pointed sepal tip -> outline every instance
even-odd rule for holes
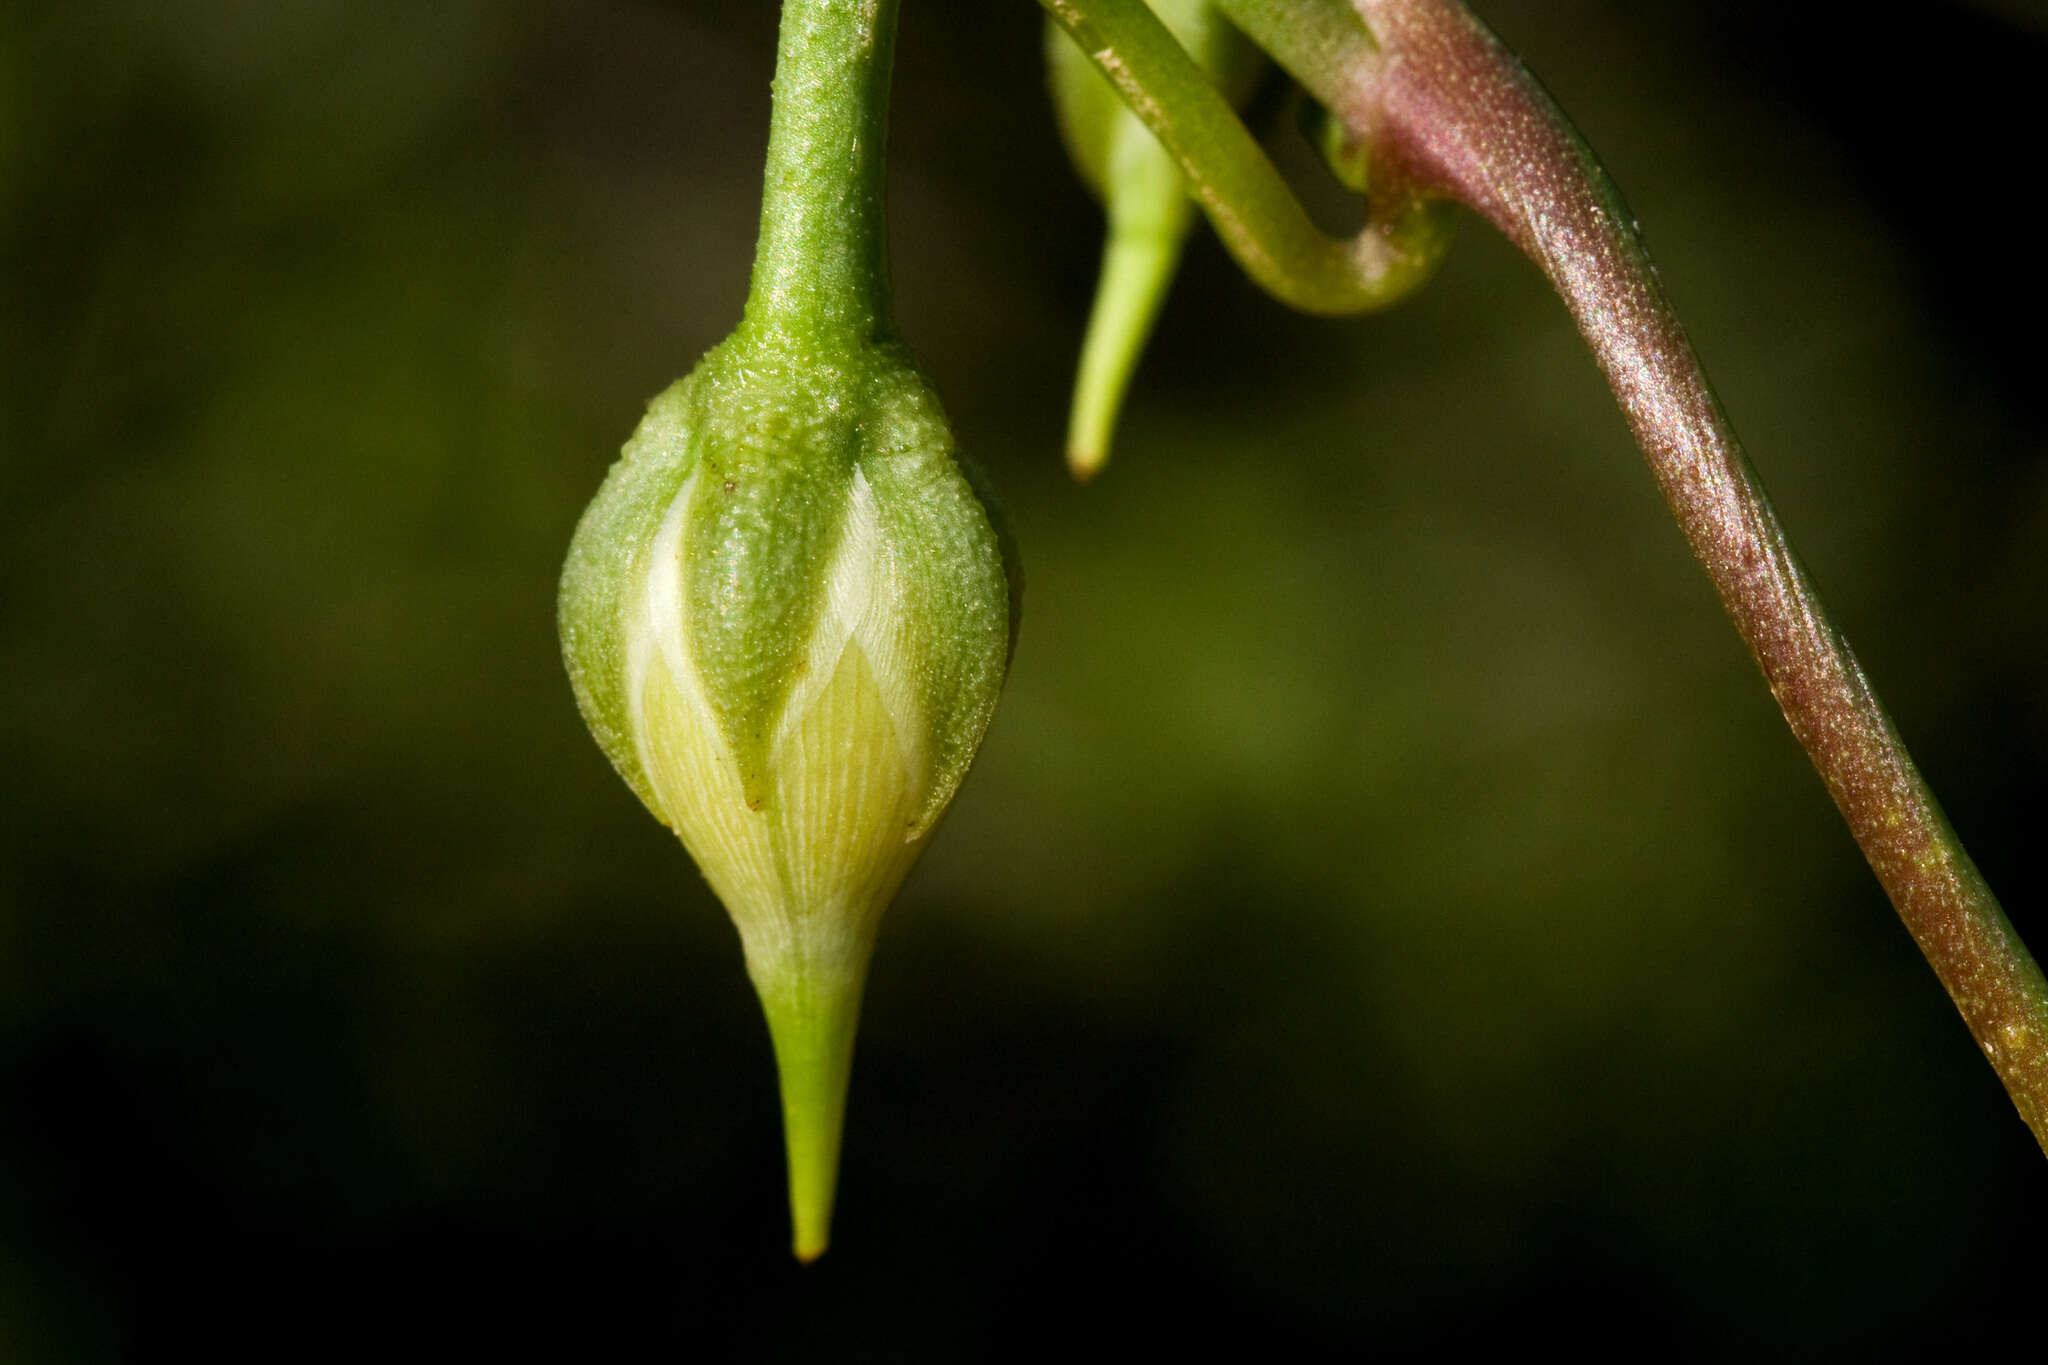
[[[770,1029],[778,1072],[784,1126],[793,1254],[806,1265],[818,1259],[829,1246],[840,1158],[847,1092],[866,967],[864,952],[856,963],[807,963],[792,972],[782,963],[767,980],[757,973],[756,982]]]

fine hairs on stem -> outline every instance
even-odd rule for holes
[[[1421,222],[1432,199],[1464,204],[1501,231],[1542,269],[1566,304],[1607,380],[1675,519],[1884,889],[2043,1149],[2048,1152],[2048,983],[1953,831],[1797,557],[1659,284],[1620,195],[1561,112],[1514,56],[1457,0],[1216,0],[1220,8],[1340,119],[1368,153],[1371,210],[1361,245],[1391,222]],[[1200,73],[1158,49],[1162,31],[1139,0],[1041,0],[1122,87],[1133,106],[1181,161],[1193,192],[1247,272],[1282,300],[1318,311],[1356,311],[1360,289],[1350,280],[1325,288],[1327,254],[1251,232],[1224,193],[1238,149],[1216,129],[1216,101],[1196,88]]]

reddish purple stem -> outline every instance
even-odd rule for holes
[[[1494,223],[1547,273],[1585,335],[1680,526],[1880,881],[2044,1150],[2048,1152],[2048,984],[1954,834],[1794,553],[1662,290],[1619,195],[1548,96],[1505,47],[1455,0],[1355,0],[1381,51],[1353,75],[1341,114],[1375,149],[1375,170],[1464,203]]]

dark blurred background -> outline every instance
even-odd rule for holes
[[[1029,576],[1014,676],[976,773],[883,931],[854,1081],[835,1249],[809,1271],[789,1262],[770,1051],[723,912],[583,733],[555,652],[553,582],[574,521],[644,404],[737,320],[752,246],[776,15],[767,1],[10,0],[0,22],[0,1360],[81,1362],[498,1344],[720,1358],[969,1359],[1260,1339],[1278,1349],[1632,1340],[1683,1360],[1782,1350],[1911,1355],[2040,1292],[2048,1169],[1859,857],[1667,517],[1590,363],[1534,270],[1472,220],[1436,283],[1393,313],[1344,322],[1290,316],[1198,236],[1106,475],[1079,490],[1059,460],[1067,387],[1099,242],[1097,213],[1065,169],[1040,87],[1040,11],[1026,0],[908,0],[902,26],[892,188],[899,311],[970,449],[1009,497]],[[1672,291],[1794,534],[1962,833],[2025,934],[2048,944],[2039,817],[2048,753],[2048,467],[2037,233],[2009,199],[2039,166],[2048,5],[1929,3],[1903,32],[1852,5],[1495,0],[1480,7],[1575,115],[1633,200]]]

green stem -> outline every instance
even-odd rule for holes
[[[1193,196],[1241,267],[1263,288],[1287,304],[1314,313],[1350,313],[1388,306],[1425,282],[1446,249],[1446,224],[1433,205],[1393,183],[1375,195],[1371,219],[1354,239],[1332,238],[1317,228],[1230,105],[1142,0],[1039,0],[1054,20],[1069,32],[1179,162]]]
[[[828,327],[871,338],[890,331],[886,249],[884,156],[890,79],[899,0],[785,0],[781,23],[759,240],[745,324],[764,335],[812,338]]]

